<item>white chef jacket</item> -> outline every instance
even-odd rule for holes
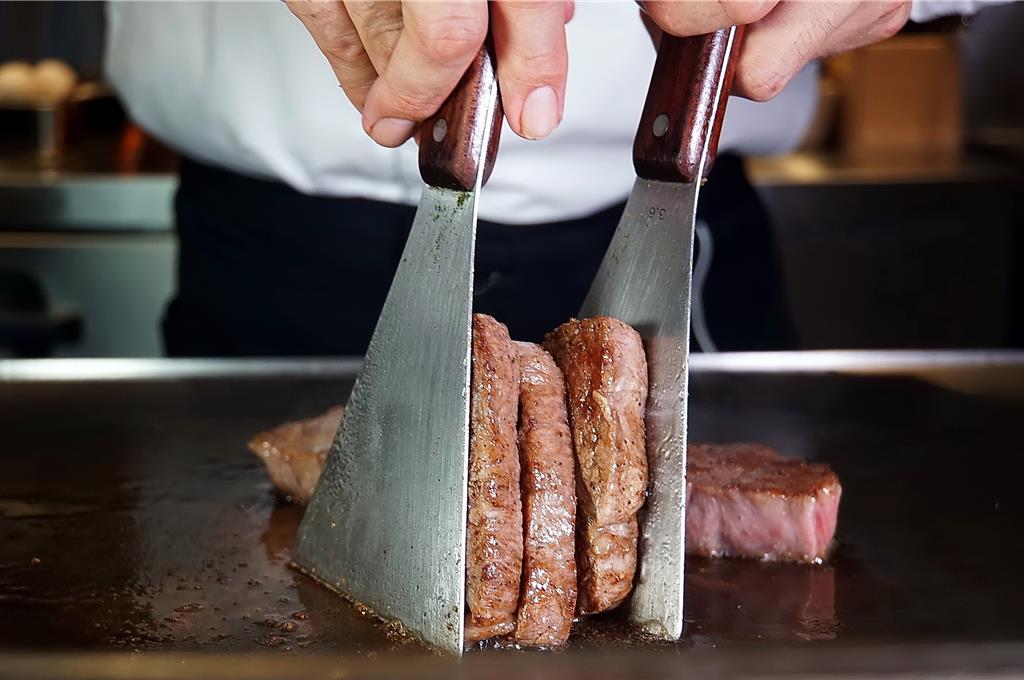
[[[302,25],[282,2],[114,2],[108,4],[106,72],[134,119],[155,136],[190,157],[249,175],[280,180],[302,192],[415,204],[422,190],[417,163],[417,147],[410,141],[397,150],[379,147],[362,132],[359,115],[346,99],[329,66]],[[527,141],[504,129],[495,169],[480,201],[481,218],[508,223],[539,223],[586,216],[625,199],[634,177],[630,150],[656,55],[633,1],[577,2],[575,16],[567,27],[570,62],[563,122],[548,139]],[[796,147],[812,118],[816,102],[816,66],[806,67],[775,100],[763,104],[733,97],[729,104],[719,149],[751,154],[781,153]]]

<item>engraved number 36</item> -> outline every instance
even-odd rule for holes
[[[665,208],[650,207],[648,211],[648,215],[650,219],[655,219],[660,220],[664,219],[666,212]]]

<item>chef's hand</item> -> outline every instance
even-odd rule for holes
[[[771,0],[647,0],[641,4],[650,17],[663,30],[674,35],[685,36],[707,33],[736,24],[749,24],[736,67],[733,93],[758,101],[767,101],[776,96],[796,73],[811,60],[870,44],[892,36],[902,28],[909,18],[911,4],[909,0],[826,1],[822,0],[787,1]]]
[[[458,83],[487,36],[489,18],[487,0],[403,0],[287,0],[291,11],[301,20],[327,58],[348,98],[361,111],[364,130],[381,145],[394,148],[414,134],[417,124],[436,112]],[[490,15],[504,113],[512,129],[524,138],[537,139],[548,136],[561,121],[567,66],[564,24],[572,17],[572,0],[497,0]]]

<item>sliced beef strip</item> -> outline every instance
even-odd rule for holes
[[[622,522],[638,511],[645,501],[647,485],[647,468],[644,418],[647,393],[647,365],[641,339],[635,330],[621,321],[607,316],[579,320],[570,320],[547,335],[545,345],[564,373],[567,385],[570,420],[580,476],[588,494],[595,518],[601,524]]]
[[[641,339],[634,329],[619,320],[607,317],[568,321],[546,337],[545,345],[565,374],[571,427],[579,474],[577,481],[577,564],[579,588],[578,610],[582,613],[596,613],[616,607],[631,591],[637,560],[637,511],[645,501],[647,480],[644,417],[647,394],[647,366]]]
[[[746,557],[766,560],[818,562],[826,557],[835,531],[842,488],[837,477],[827,466],[787,458],[767,446],[751,443],[715,444],[694,444],[688,447],[687,484],[686,541],[687,552],[700,555]]]
[[[514,639],[521,645],[550,647],[564,645],[569,635],[576,604],[577,578],[574,551],[576,518],[575,461],[568,421],[563,374],[548,353],[537,344],[516,342],[520,363],[520,398],[519,437],[524,524],[524,561],[523,580]]]
[[[514,621],[519,597],[523,555],[523,521],[520,488],[520,468],[517,440],[517,423],[519,392],[519,359],[506,327],[487,315],[474,314],[473,323],[471,388],[466,575],[467,620],[472,627],[488,627]]]
[[[319,416],[283,424],[265,432],[261,432],[248,441],[248,448],[264,462],[270,477],[279,494],[290,500],[305,505],[311,498],[336,432],[340,424],[344,410],[343,406],[335,406]]]
[[[471,617],[466,617],[464,629],[464,643],[469,644],[489,639],[495,637],[505,636],[511,634],[516,628],[516,620],[508,620],[493,624],[487,625],[481,625],[474,623]]]
[[[631,592],[637,561],[638,524],[636,515],[631,515],[626,521],[604,525],[597,523],[593,517],[584,513],[578,516],[577,535],[577,565],[579,576],[579,593],[577,609],[580,614],[592,614],[607,611],[619,605]]]

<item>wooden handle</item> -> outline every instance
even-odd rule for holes
[[[475,188],[480,159],[484,162],[483,184],[488,179],[496,156],[501,129],[502,113],[491,45],[489,39],[467,70],[459,84],[434,116],[424,122],[420,136],[419,165],[422,178],[429,185],[461,191],[470,191]]]
[[[696,181],[701,158],[706,143],[708,156],[704,166],[704,178],[713,163],[733,77],[735,63],[744,28],[740,26],[720,30],[706,35],[684,38],[663,35],[633,150],[634,166],[639,177],[664,181],[688,183]]]

